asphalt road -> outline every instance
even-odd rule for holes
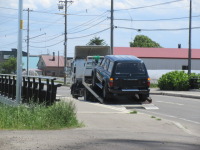
[[[190,130],[190,131],[199,135],[200,135],[200,100],[198,99],[194,99],[179,97],[168,96],[156,95],[152,95],[153,103],[155,105],[160,109],[156,110],[138,110],[141,112],[154,116],[167,119],[175,122],[176,123],[180,123],[185,129]]]
[[[162,115],[162,118],[157,115],[164,114],[180,117],[185,115],[177,116],[182,114],[184,109],[183,106],[189,103],[184,99],[185,103],[182,105],[177,105],[182,102],[178,100],[179,98],[160,96],[152,96],[153,102],[160,108],[157,110],[149,110],[139,109],[136,107],[133,109],[143,113],[133,114],[129,114],[130,109],[125,109],[129,106],[137,106],[134,104],[101,104],[97,102],[86,102],[81,99],[77,100],[70,98],[70,92],[69,88],[63,87],[57,93],[62,97],[68,97],[63,99],[65,101],[72,101],[76,106],[78,119],[84,123],[84,127],[76,129],[65,129],[59,130],[37,131],[0,131],[0,150],[74,150],[146,150],[200,150],[200,134],[196,133],[185,127],[180,120],[174,118],[172,119]],[[199,122],[199,113],[195,116],[187,115],[187,119],[195,122]],[[199,107],[190,105],[188,109],[190,113],[197,112],[189,109],[193,108],[197,108]],[[161,120],[152,117],[152,115],[161,118]],[[194,101],[194,105],[200,104],[195,102]],[[177,108],[177,111],[173,110]],[[170,121],[174,119],[176,121]],[[172,104],[172,102],[177,104]]]
[[[129,110],[129,111],[136,110],[143,113],[162,119],[166,119],[172,121],[182,128],[186,130],[187,132],[191,132],[196,134],[200,136],[200,100],[198,99],[187,98],[179,97],[168,96],[158,95],[151,95],[152,100],[153,98],[153,103],[151,103],[159,108],[160,109],[154,109],[146,110],[141,107],[138,107],[138,103],[133,100],[135,99],[119,97],[115,97],[115,101],[108,104],[107,105],[117,109],[117,108],[122,107]],[[71,97],[70,92],[70,88],[63,87],[59,89],[58,94],[68,97]],[[79,98],[79,100],[83,100],[83,98]]]

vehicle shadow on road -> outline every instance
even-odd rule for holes
[[[106,104],[110,104],[108,105],[112,104],[110,105],[119,104],[127,105],[125,104],[134,105],[142,104],[142,103],[137,97],[133,96],[116,96],[111,99],[109,99],[104,103]]]

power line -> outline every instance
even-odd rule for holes
[[[107,20],[108,19],[105,19],[89,27],[79,31],[68,33],[69,34],[73,34],[82,32],[87,30],[98,25],[103,22]]]
[[[8,45],[12,45],[17,43],[17,41],[14,42],[2,45],[0,46],[3,47],[4,47]]]
[[[77,28],[87,25],[93,23],[93,22],[98,20],[106,16],[104,14],[108,13],[108,11],[107,11],[103,13],[99,15],[99,16],[92,19],[84,23],[70,29],[67,31],[76,30],[77,30]]]
[[[176,31],[185,30],[189,30],[189,28],[183,28],[169,29],[141,29],[131,28],[125,27],[115,26],[115,28],[127,29],[131,30],[140,31],[138,32],[143,31]],[[192,29],[200,29],[200,27],[192,27]]]
[[[13,10],[17,10],[19,9],[5,7],[0,7],[0,9],[6,9]]]
[[[43,47],[31,46],[29,47],[36,48],[45,48],[54,46],[59,44],[65,41],[63,40],[59,42],[54,44]]]
[[[49,28],[55,24],[55,23],[52,22],[51,24],[43,26],[43,27],[31,30],[29,31],[35,31],[43,29],[45,29]],[[60,18],[58,19],[57,19],[53,22],[56,22],[64,18]]]
[[[111,28],[106,28],[106,29],[93,33],[88,35],[77,37],[67,38],[70,39],[75,39],[87,37],[92,35],[96,35],[95,34],[103,32],[110,29]]]
[[[181,1],[184,1],[182,0],[176,0],[172,1],[161,3],[150,5],[138,7],[131,8],[125,9],[118,9],[113,11],[119,11],[128,10],[137,9],[141,9],[151,7],[163,5],[174,3]]]
[[[44,41],[35,42],[31,41],[31,43],[41,43],[50,41],[55,39],[64,35],[65,34],[60,34],[62,35],[59,35],[53,38],[49,39],[48,39]]]
[[[174,20],[187,19],[190,17],[180,17],[178,18],[171,18],[161,19],[157,19],[143,20],[138,20],[134,19],[136,20],[132,19],[115,19],[113,20],[126,21],[163,21]],[[196,15],[198,16],[191,16],[194,17],[200,17],[200,15]]]
[[[42,11],[34,11],[32,12],[39,13],[49,14],[58,15],[65,15],[63,14],[57,13],[53,13]],[[68,14],[66,15],[79,16],[83,16],[87,17],[88,16],[89,17],[94,16],[98,16],[100,15],[86,15],[72,14]],[[0,9],[4,9],[15,10],[19,10],[17,9],[4,7],[0,7]]]
[[[4,30],[0,30],[0,32],[5,32],[9,31],[13,30],[11,31],[16,31],[16,28],[10,28],[12,29]],[[9,32],[9,34],[10,34],[10,33]]]

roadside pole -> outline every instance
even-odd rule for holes
[[[190,0],[190,4],[189,17],[189,41],[188,56],[188,72],[189,76],[191,73],[191,58],[192,54],[191,45],[191,33],[192,19],[192,0]]]
[[[113,8],[113,4],[114,6],[113,0],[111,0],[111,28],[110,26],[111,30],[110,37],[112,39],[110,39],[111,53],[113,56],[113,32],[114,28],[113,19],[113,10],[114,12]]]
[[[23,0],[19,0],[18,13],[18,42],[17,57],[17,76],[16,91],[16,100],[19,105],[21,102],[21,95],[22,79],[22,39],[23,23]]]

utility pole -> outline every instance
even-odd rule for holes
[[[111,33],[110,38],[111,38],[110,41],[111,50],[111,54],[113,54],[113,32],[114,28],[113,19],[113,10],[114,12],[113,7],[113,0],[111,0],[111,31],[110,35]]]
[[[27,19],[27,77],[29,74],[29,39],[30,41],[29,35],[30,30],[29,26],[30,28],[29,22],[30,18],[29,20],[29,15],[30,11],[33,11],[28,8],[28,9],[24,11],[27,11],[28,14]]]
[[[59,1],[58,9],[59,7],[59,9],[63,9],[63,5],[65,8],[65,15],[64,13],[65,17],[65,25],[64,32],[65,30],[64,36],[65,34],[64,39],[64,84],[66,84],[66,80],[67,70],[67,4],[68,2],[72,3],[74,1],[69,1],[65,0],[63,1]],[[64,6],[63,4],[64,2]]]
[[[59,68],[59,50],[58,52],[58,70]]]
[[[17,76],[16,91],[16,101],[19,105],[21,102],[21,95],[22,79],[22,42],[23,20],[22,21],[23,17],[23,0],[19,0],[18,13],[18,42],[17,57]]]
[[[191,54],[192,56],[191,47],[191,33],[192,19],[192,0],[190,0],[190,4],[189,19],[189,42],[188,57],[188,74],[191,74]]]

